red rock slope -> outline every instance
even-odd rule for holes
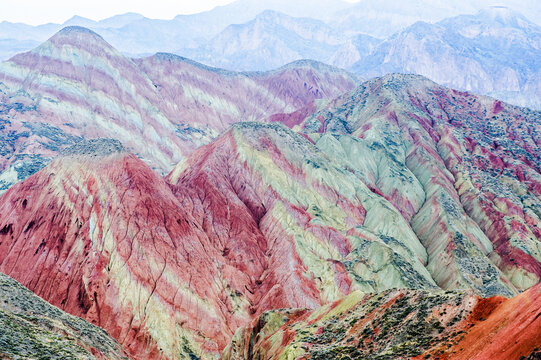
[[[118,148],[94,143],[74,149],[25,181],[14,186],[0,198],[0,270],[13,277],[51,303],[104,328],[137,358],[174,358],[179,354],[213,358],[226,346],[236,329],[264,310],[280,307],[316,307],[345,295],[354,289],[383,290],[392,287],[437,288],[424,267],[426,254],[408,226],[385,199],[374,194],[349,172],[333,164],[306,140],[282,126],[251,123],[238,125],[211,144],[200,149],[173,171],[166,182],[133,155],[117,152]],[[382,216],[397,226],[384,227],[375,220]]]
[[[136,358],[174,358],[180,354],[214,355],[229,339],[234,329],[249,319],[244,298],[246,276],[223,259],[221,252],[198,225],[194,216],[174,195],[167,183],[139,159],[125,152],[96,157],[75,155],[59,159],[22,183],[17,184],[4,195],[1,202],[0,269],[11,276],[54,305],[104,328]]]
[[[363,295],[355,292],[343,299],[313,311],[298,309],[268,311],[254,320],[249,327],[238,331],[223,355],[223,360],[242,359],[345,359],[371,358],[394,359],[452,359],[503,360],[525,358],[537,352],[541,346],[541,287],[538,285],[512,299],[497,297],[483,299],[470,293],[413,291],[409,290],[391,290],[378,294]]]

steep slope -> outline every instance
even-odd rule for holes
[[[15,152],[30,145],[34,150],[27,153],[50,156],[62,145],[72,142],[74,136],[96,137],[105,135],[120,139],[130,148],[138,152],[157,168],[166,169],[172,165],[170,161],[182,153],[182,143],[175,133],[175,125],[163,115],[157,106],[160,102],[160,98],[150,80],[138,70],[136,65],[109,45],[98,35],[87,29],[78,27],[69,27],[62,30],[46,42],[30,52],[18,55],[0,66],[0,80],[2,84],[5,121],[7,129],[18,132],[21,137],[14,141]],[[140,148],[140,144],[148,145]],[[8,150],[8,155],[14,154]],[[45,144],[40,146],[42,140]]]
[[[121,152],[122,148],[106,140],[76,146],[44,169],[8,190],[0,199],[0,270],[17,279],[48,301],[105,329],[136,358],[172,358],[191,355],[212,359],[227,345],[235,330],[263,311],[279,307],[315,307],[337,299],[353,290],[378,291],[394,287],[433,289],[437,288],[424,266],[427,259],[426,252],[404,220],[388,201],[372,192],[354,175],[322,154],[308,141],[282,126],[250,123],[238,125],[210,144],[199,149],[169,174],[169,185],[134,156]]]
[[[126,147],[161,172],[167,172],[181,159],[195,148],[210,141],[234,122],[245,120],[261,120],[276,112],[292,111],[319,98],[333,98],[356,85],[355,77],[345,72],[314,63],[297,63],[273,72],[257,74],[239,74],[208,68],[188,60],[162,54],[150,58],[134,60],[126,58],[94,33],[83,28],[71,27],[63,30],[33,51],[19,55],[0,65],[0,128],[1,132],[0,165],[0,191],[7,189],[12,183],[23,179],[43,166],[63,148],[83,138],[112,137],[121,140]]]
[[[0,358],[5,359],[19,359],[23,358],[48,359],[127,359],[126,354],[119,344],[102,330],[90,324],[83,320],[67,314],[44,301],[9,277],[0,273]]]
[[[305,139],[288,131],[281,125],[266,125],[254,123],[236,124],[233,130],[211,144],[196,151],[190,158],[179,164],[167,178],[169,182],[179,187],[175,192],[189,208],[200,209],[212,207],[213,219],[208,219],[204,216],[199,220],[211,236],[221,228],[236,225],[236,217],[252,219],[266,241],[265,245],[269,269],[263,272],[263,291],[255,294],[264,298],[258,302],[277,301],[283,296],[307,306],[329,301],[349,292],[351,288],[361,288],[366,291],[374,291],[396,286],[419,288],[435,288],[434,283],[422,265],[426,259],[426,253],[398,212],[390,207],[388,201],[374,194],[339,162],[335,163],[322,154]],[[243,259],[235,254],[232,249],[243,244],[233,238],[231,244],[224,246],[232,258]],[[237,197],[246,215],[231,209],[230,199]],[[384,258],[372,259],[369,254],[379,252]],[[214,193],[210,199],[201,191]],[[386,218],[385,222],[376,221],[382,217]],[[267,287],[267,281],[276,282]],[[314,275],[304,276],[305,271]],[[295,288],[296,283],[304,285]]]
[[[533,358],[541,345],[541,288],[539,285],[512,299],[505,299],[497,297],[482,299],[470,293],[436,292],[391,290],[378,294],[363,295],[356,291],[342,300],[313,311],[303,309],[275,310],[264,313],[245,329],[237,331],[232,342],[225,350],[222,358],[226,360],[239,359],[355,359],[359,358],[376,359],[425,359],[429,358],[452,359],[505,359]]]
[[[523,16],[507,8],[495,6],[481,11],[475,15],[463,15],[443,20],[434,24],[419,22],[392,36],[378,46],[369,56],[362,58],[349,69],[365,77],[371,77],[395,72],[421,74],[443,85],[496,97],[514,104],[541,109],[541,60],[541,27],[529,21]]]
[[[321,21],[307,18],[296,18],[274,11],[266,10],[247,23],[236,25],[230,25],[214,38],[195,49],[181,49],[177,51],[203,63],[235,70],[268,70],[296,60],[307,58],[325,61],[330,58],[340,44],[345,40],[342,35]]]
[[[166,183],[140,160],[123,152],[102,155],[99,149],[94,157],[86,147],[80,147],[85,156],[72,151],[70,156],[58,159],[41,171],[10,189],[2,198],[2,231],[0,268],[21,282],[38,295],[71,314],[77,315],[105,329],[138,359],[184,356],[217,353],[217,342],[226,342],[229,325],[235,327],[241,324],[244,313],[229,315],[227,302],[236,295],[226,290],[233,277],[243,277],[234,271],[225,274],[219,261],[220,254],[209,245],[204,233],[194,225],[193,216],[185,211]],[[227,325],[223,318],[227,315],[232,318]]]
[[[386,196],[408,221],[428,252],[428,269],[440,287],[451,289],[473,287],[486,296],[504,293],[510,282],[521,291],[539,282],[541,275],[540,168],[539,133],[541,125],[541,113],[527,109],[515,107],[493,99],[447,89],[419,76],[390,75],[364,83],[361,87],[334,100],[305,119],[288,120],[293,129],[313,139],[318,148],[339,159],[345,159],[371,189]]]
[[[495,176],[483,189],[477,188],[490,169],[452,174],[458,166],[472,160],[454,148],[463,143],[451,140],[449,134],[468,136],[472,154],[481,154],[486,138],[499,144],[495,153],[507,160],[504,150],[517,152],[528,145],[537,124],[536,113],[498,103],[499,120],[521,115],[522,125],[530,131],[516,131],[514,136],[483,135],[474,122],[454,133],[443,114],[453,114],[452,120],[467,121],[452,105],[474,97],[442,88],[422,78],[398,76],[374,80],[332,102],[295,127],[302,137],[280,124],[240,123],[186,158],[164,179],[112,140],[85,141],[64,151],[66,155],[0,196],[0,269],[55,305],[104,328],[136,358],[217,357],[238,329],[266,310],[280,308],[312,308],[331,303],[356,290],[368,293],[404,288],[432,291],[439,289],[473,289],[477,294],[510,296],[538,281],[535,175],[526,158],[519,165],[523,179],[514,181],[511,172],[505,179],[512,186],[522,189],[523,213],[519,212],[512,196],[504,204],[489,194],[503,178]],[[480,110],[491,99],[475,98]],[[478,202],[494,199],[492,210]],[[462,164],[451,157],[461,153]],[[475,107],[465,109],[471,119]]]

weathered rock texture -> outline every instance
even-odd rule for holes
[[[361,87],[319,107],[311,107],[312,114],[304,120],[293,115],[275,116],[273,120],[285,119],[293,129],[310,138],[320,150],[345,162],[373,191],[386,197],[409,223],[428,254],[427,268],[438,285],[445,289],[473,288],[485,296],[501,294],[507,296],[538,283],[541,277],[540,211],[541,207],[540,145],[541,113],[509,105],[493,99],[447,89],[418,76],[404,75],[390,75],[364,83]]]
[[[103,327],[134,355],[140,358],[166,356],[173,359],[181,354],[208,357],[216,355],[225,347],[235,330],[263,311],[279,307],[316,307],[344,296],[353,290],[378,291],[394,287],[437,289],[425,266],[427,254],[407,223],[386,199],[375,194],[348,170],[334,164],[307,140],[283,126],[249,123],[236,126],[211,144],[199,149],[168,176],[169,184],[134,156],[120,153],[100,157],[77,155],[56,159],[52,164],[23,182],[15,185],[0,200],[0,268],[55,305]],[[381,216],[388,220],[384,224],[378,220]]]
[[[168,173],[175,164],[200,145],[208,143],[235,122],[261,120],[277,112],[291,112],[319,98],[333,98],[355,86],[357,82],[355,77],[343,71],[315,62],[297,62],[274,71],[262,73],[237,73],[211,68],[170,54],[158,54],[149,58],[132,60],[124,56],[92,31],[79,27],[67,27],[32,51],[17,55],[0,66],[0,193],[16,182],[22,180],[50,161],[61,149],[87,138],[105,137],[118,139],[131,151],[162,173]]]
[[[353,292],[376,293],[396,288],[421,290],[426,294],[440,289],[470,291],[468,297],[501,295],[508,298],[540,282],[539,222],[539,113],[511,106],[491,99],[445,89],[421,77],[397,75],[372,80],[332,101],[315,101],[294,113],[272,116],[271,121],[285,121],[293,130],[280,123],[239,123],[180,162],[165,179],[113,140],[103,139],[79,143],[39,172],[9,189],[0,199],[0,269],[54,305],[106,329],[135,359],[217,358],[237,330],[267,310],[282,308],[314,308],[337,301]]]
[[[240,123],[210,144],[202,147],[177,166],[164,180],[135,156],[120,152],[99,157],[82,150],[73,155],[58,159],[41,171],[13,187],[0,198],[0,270],[12,276],[52,303],[105,329],[136,358],[216,357],[227,344],[238,327],[246,325],[255,316],[269,309],[299,307],[313,308],[337,300],[353,291],[378,292],[393,288],[405,288],[426,290],[471,288],[480,294],[494,293],[510,296],[517,290],[484,253],[492,245],[485,237],[481,246],[475,237],[484,234],[462,209],[460,222],[451,239],[445,232],[432,230],[434,238],[419,238],[414,231],[420,232],[414,221],[423,206],[430,206],[430,213],[440,222],[449,221],[450,216],[442,213],[458,206],[440,205],[441,198],[458,203],[452,185],[440,185],[449,195],[407,207],[405,198],[383,194],[387,189],[362,176],[362,172],[345,157],[331,157],[319,147],[280,124]],[[451,246],[458,238],[465,244],[458,252]],[[452,278],[441,281],[442,267]],[[516,261],[518,269],[524,268],[527,264]],[[406,195],[415,192],[399,188]],[[443,241],[444,246],[429,246]],[[432,261],[441,261],[434,269]],[[428,219],[424,226],[434,226]]]
[[[414,290],[390,290],[377,294],[363,295],[357,291],[340,300],[313,311],[305,309],[275,310],[264,313],[253,321],[249,327],[237,331],[231,343],[224,351],[222,360],[257,359],[417,359],[480,359],[503,360],[535,357],[541,346],[541,288],[539,285],[510,300],[500,297],[480,298],[471,292],[462,293],[452,292],[430,292]]]
[[[125,352],[119,344],[101,329],[88,323],[83,320],[68,314],[49,304],[9,277],[0,273],[0,358],[5,359],[122,359],[128,359]]]

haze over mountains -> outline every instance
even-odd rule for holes
[[[493,96],[518,105],[541,109],[541,27],[527,20],[524,16],[505,7],[494,7],[480,11],[475,15],[463,15],[447,19],[434,24],[419,22],[394,35],[380,44],[368,54],[359,57],[359,61],[347,68],[354,72],[369,77],[395,72],[421,74],[441,84]]]
[[[208,11],[191,15],[178,15],[170,20],[149,19],[140,14],[128,13],[97,21],[92,20],[76,15],[62,24],[49,23],[37,26],[33,26],[5,21],[0,24],[0,39],[44,41],[64,26],[82,26],[95,30],[101,29],[99,33],[121,51],[132,54],[139,53],[129,49],[135,39],[134,31],[141,35],[151,33],[139,40],[141,48],[148,47],[147,53],[162,51],[172,52],[182,47],[187,42],[208,40],[232,24],[241,24],[253,20],[257,15],[266,10],[276,11],[292,17],[305,17],[323,21],[341,31],[369,34],[380,38],[388,36],[418,21],[433,22],[461,14],[473,14],[482,9],[495,5],[504,5],[526,15],[531,21],[538,22],[541,17],[541,10],[536,0],[507,0],[496,2],[491,0],[457,1],[450,3],[442,1],[410,0],[399,2],[389,0],[377,2],[364,0],[353,3],[337,0],[297,1],[273,0],[262,1],[246,0],[238,0],[224,6],[220,6]],[[154,44],[147,43],[149,36],[154,36]],[[167,40],[181,42],[172,45]],[[126,39],[123,46],[122,39]]]
[[[539,140],[541,113],[489,98],[449,89],[420,76],[394,74],[362,82],[343,70],[313,61],[299,61],[272,71],[239,73],[208,67],[175,55],[161,53],[137,60],[124,56],[91,30],[69,26],[31,52],[20,54],[1,64],[3,185],[7,192],[0,197],[0,269],[52,304],[105,329],[133,358],[216,358],[223,350],[226,357],[245,350],[239,338],[228,348],[237,330],[268,310],[280,308],[316,308],[337,301],[355,291],[370,293],[401,287],[418,291],[469,290],[472,301],[495,296],[513,297],[541,280]],[[530,341],[516,352],[528,356],[538,343]],[[458,305],[466,325],[471,305]],[[536,334],[541,325],[534,321],[527,330]],[[430,335],[431,341],[443,345],[443,339]],[[432,352],[436,349],[424,346],[415,351]]]
[[[392,1],[376,3],[365,1],[353,4],[323,0],[309,3],[277,1],[267,3],[248,0],[241,0],[196,15],[180,15],[171,20],[153,20],[131,12],[95,22],[75,15],[62,25],[48,24],[35,27],[5,22],[0,24],[0,55],[5,59],[19,52],[33,48],[65,26],[82,26],[94,30],[121,52],[130,56],[147,56],[159,52],[169,52],[212,66],[238,71],[259,71],[270,70],[300,59],[313,59],[349,70],[365,78],[396,72],[421,74],[435,81],[455,88],[494,96],[514,104],[541,109],[541,27],[533,21],[541,18],[541,11],[535,3],[506,1],[509,7],[495,6],[489,1],[452,3],[412,0],[400,2]]]
[[[310,4],[288,1],[260,2],[242,0],[205,13],[154,21],[132,13],[97,22],[75,17],[50,38],[0,64],[0,358],[76,358],[288,360],[295,359],[535,359],[541,355],[541,111],[506,103],[505,98],[534,107],[538,105],[541,27],[508,7],[483,8],[487,2],[382,1],[383,11],[370,0],[354,4],[322,0]],[[153,48],[148,56],[131,57],[123,46],[141,49]],[[37,29],[19,24],[20,34],[56,28],[53,23]],[[511,3],[532,6],[529,16],[536,15],[534,2]],[[464,90],[472,87],[494,98]],[[165,52],[170,47],[187,57]]]
[[[541,27],[529,21],[523,16],[506,7],[492,7],[480,11],[474,15],[461,15],[432,24],[425,22],[418,22],[383,40],[353,31],[351,36],[347,36],[345,31],[316,20],[304,18],[293,18],[277,12],[267,11],[257,16],[253,21],[240,25],[231,25],[214,38],[195,49],[178,50],[194,59],[220,67],[239,69],[268,69],[299,58],[311,58],[344,68],[365,78],[397,72],[420,74],[438,82],[456,88],[494,96],[518,105],[541,108],[540,80],[541,76]]]

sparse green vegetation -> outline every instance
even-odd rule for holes
[[[0,273],[0,358],[19,359],[95,359],[89,349],[93,349],[111,359],[124,359],[124,353],[120,345],[103,330],[79,318],[67,314],[36,296],[14,280],[5,275]]]

